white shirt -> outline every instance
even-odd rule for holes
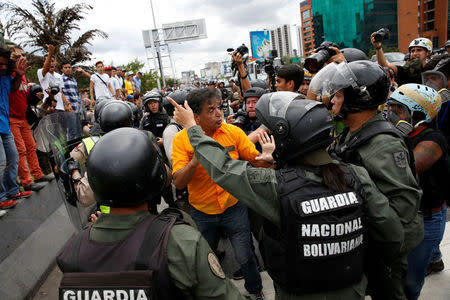
[[[57,102],[56,109],[59,110],[64,110],[64,103],[62,97],[62,90],[64,86],[62,78],[62,75],[56,72],[52,74],[48,71],[44,77],[42,73],[42,68],[37,71],[38,78],[41,86],[43,90],[44,98],[44,99],[48,97],[48,95],[45,91],[45,89],[49,89],[50,83],[54,83],[58,85],[60,89],[59,93],[55,95],[55,99]]]
[[[122,88],[123,86],[123,77],[120,77],[116,75],[114,78],[116,78],[119,84],[119,88]]]
[[[115,77],[110,77],[111,86],[114,92],[117,93],[115,92],[119,89],[121,89],[120,85],[119,87],[119,82],[117,78]]]
[[[108,97],[108,98],[112,96],[108,86],[110,82],[110,78],[109,78],[108,74],[102,74],[96,73],[92,75],[91,74],[90,81],[94,82],[94,87],[95,97],[96,101],[99,97]]]

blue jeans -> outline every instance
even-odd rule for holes
[[[235,257],[241,268],[245,281],[245,289],[251,294],[262,292],[262,284],[261,279],[253,252],[251,249],[250,230],[247,208],[244,204],[237,202],[234,206],[227,208],[222,214],[212,215],[206,214],[198,210],[191,206],[191,216],[196,223],[199,230],[207,241],[213,250],[215,245],[217,230],[220,227],[229,238],[234,250]]]
[[[428,215],[424,215],[424,240],[414,249],[408,254],[408,270],[405,288],[405,294],[408,299],[417,299],[419,296],[424,283],[427,267],[431,260],[433,251],[439,250],[439,245],[443,237],[445,227],[446,213],[446,207],[441,211],[432,213],[431,217]]]
[[[430,262],[437,262],[442,259],[442,253],[441,253],[439,245],[435,245],[437,246],[433,247],[432,253],[431,257]],[[442,217],[443,219],[441,223],[442,228],[440,241],[442,241],[443,236],[445,231],[446,220],[447,210],[447,206],[444,206]]]
[[[19,157],[14,140],[13,134],[8,134],[0,133],[0,202],[11,198],[16,195],[19,191],[19,187],[16,180],[18,175],[18,163]]]

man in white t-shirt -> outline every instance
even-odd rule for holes
[[[59,91],[55,96],[56,102],[57,100],[56,110],[63,111],[73,111],[70,103],[62,92],[62,89],[64,86],[61,74],[55,72],[56,62],[53,56],[55,46],[51,45],[47,45],[48,50],[48,54],[45,58],[43,68],[37,71],[37,75],[41,86],[43,90],[44,99],[48,97],[48,94],[50,85],[59,87]]]
[[[94,97],[94,90],[95,92],[95,98],[97,101],[100,97],[104,97],[111,98],[114,94],[113,88],[111,86],[110,79],[108,75],[104,71],[104,66],[102,61],[99,61],[95,64],[97,72],[90,77],[90,90],[91,102],[95,104]]]
[[[114,75],[116,75],[116,68],[111,66],[108,66],[104,68],[107,75],[108,75],[110,79],[110,83],[113,91],[113,94],[116,99],[120,99],[119,91],[120,89],[118,80],[116,79]]]

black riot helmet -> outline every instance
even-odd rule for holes
[[[133,116],[131,108],[123,101],[110,101],[109,103],[105,104],[101,111],[100,117],[100,121],[99,123],[101,128],[104,132],[108,132],[118,128],[125,127],[129,127],[133,126]]]
[[[183,105],[187,98],[188,92],[189,91],[183,90],[178,90],[176,91],[171,93],[166,97],[169,97],[173,99],[177,104],[182,105]],[[173,116],[174,112],[174,108],[167,98],[165,98],[163,102],[163,105],[165,110],[169,116]]]
[[[265,94],[266,90],[262,88],[258,87],[252,87],[248,89],[247,89],[244,94],[243,99],[244,97],[244,102],[245,102],[247,98],[253,97],[257,97],[258,99],[263,95]]]
[[[359,60],[367,60],[368,58],[366,54],[361,50],[356,48],[345,48],[340,50],[344,56],[348,63]]]
[[[249,83],[251,83],[251,87],[256,87],[261,88],[265,90],[268,89],[268,88],[265,81],[261,79],[255,79],[257,80],[253,80]]]
[[[42,94],[43,90],[42,87],[40,85],[36,84],[30,84],[28,88],[28,104],[34,106],[35,106],[42,100],[37,97],[37,93],[41,92]]]
[[[348,113],[355,113],[364,110],[373,109],[386,102],[389,90],[390,83],[388,75],[381,66],[376,63],[369,61],[361,60],[349,63],[343,62],[339,64],[333,63],[329,64],[317,73],[310,83],[309,90],[317,96],[323,96],[331,98],[339,91],[342,91],[344,95],[344,102],[341,109],[340,117],[345,119]]]
[[[300,94],[282,91],[263,95],[257,103],[255,108],[258,119],[269,129],[274,136],[276,145],[274,156],[277,161],[287,162],[302,155],[321,148],[325,149],[332,141],[333,121],[328,111],[323,103],[316,101],[302,99]]]
[[[162,109],[163,97],[162,93],[158,90],[157,89],[153,89],[145,94],[143,97],[143,103],[145,111],[149,111],[147,104],[150,101],[158,101],[159,105],[159,110],[161,111]]]
[[[94,114],[94,118],[97,123],[100,123],[100,118],[101,112],[104,106],[108,103],[112,101],[113,100],[106,99],[102,101],[97,101],[95,105]]]
[[[137,129],[129,128],[119,128],[108,133],[99,140],[88,157],[87,170],[89,174],[89,183],[93,190],[97,201],[101,204],[113,207],[130,207],[139,205],[146,202],[150,202],[154,199],[159,199],[161,191],[165,185],[167,173],[165,167],[160,158],[155,147],[146,134]]]
[[[130,107],[130,108],[132,112],[133,118],[136,119],[138,118],[139,113],[139,109],[134,103],[127,101],[124,102]]]

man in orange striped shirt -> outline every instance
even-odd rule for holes
[[[212,249],[215,249],[216,234],[219,227],[227,234],[234,249],[236,260],[240,264],[245,280],[245,287],[250,294],[256,295],[256,299],[263,299],[261,278],[256,265],[256,259],[251,249],[250,228],[248,219],[247,208],[234,197],[214,183],[195,157],[186,132],[185,128],[174,137],[172,154],[173,168],[173,181],[178,190],[188,186],[189,202],[191,206],[191,214],[199,230],[208,242]],[[228,150],[228,154],[233,158],[246,160],[256,165],[261,164],[257,159],[259,153],[241,129],[233,125],[222,123],[222,114],[219,107],[220,101],[215,92],[209,89],[191,91],[187,98],[188,104],[192,108],[196,122],[200,125],[206,134],[215,140]],[[219,161],[223,157],[217,157]]]

